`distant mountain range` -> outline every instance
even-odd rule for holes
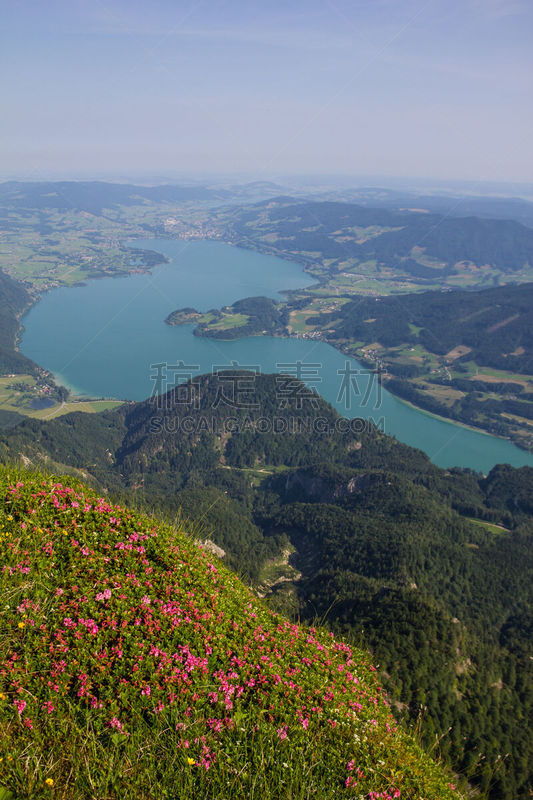
[[[259,181],[237,186],[214,187],[198,185],[184,186],[171,183],[153,186],[99,181],[60,181],[38,182],[7,181],[0,183],[0,207],[10,207],[18,210],[31,208],[36,209],[52,209],[64,212],[68,211],[87,212],[98,216],[106,209],[123,206],[150,204],[217,203],[241,199],[256,200],[264,196],[272,196],[280,193],[284,188],[272,183]]]
[[[426,194],[379,188],[370,187],[364,188],[333,190],[321,195],[322,199],[346,201],[365,206],[387,208],[396,212],[411,208],[454,217],[468,217],[472,216],[495,219],[511,219],[531,227],[533,226],[533,202],[517,197],[477,196],[470,194]]]
[[[306,197],[320,201],[338,201],[399,212],[411,209],[417,209],[453,217],[477,217],[506,220],[510,219],[533,227],[533,203],[520,198],[443,194],[423,194],[415,192],[398,191],[379,187],[330,189],[325,191],[318,185],[312,188],[291,185],[289,181],[284,185],[271,181],[251,181],[243,184],[213,183],[186,185],[159,180],[151,185],[109,181],[5,181],[0,183],[0,206],[11,206],[15,208],[51,208],[61,210],[75,210],[98,214],[104,209],[118,205],[131,206],[143,201],[153,203],[212,202],[230,202],[235,199],[253,202],[262,197],[278,197],[283,195],[292,199]]]

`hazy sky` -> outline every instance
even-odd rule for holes
[[[20,173],[37,179],[51,172],[108,173],[250,172],[265,177],[286,172],[405,175],[476,179],[533,181],[533,0],[525,0],[267,0],[194,0],[6,0],[2,5],[0,56],[3,81],[0,169],[4,176]]]

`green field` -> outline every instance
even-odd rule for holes
[[[508,529],[500,525],[493,524],[485,521],[470,517],[466,518],[471,522],[484,528],[490,532],[496,535],[500,535],[504,533],[509,533]]]
[[[492,382],[488,379],[494,378],[496,382],[516,382],[530,388],[530,391],[533,391],[533,376],[495,369],[491,367],[485,367],[477,365],[473,360],[466,362],[462,362],[461,366],[467,370],[466,372],[457,372],[457,376],[466,377],[479,380],[487,379],[487,383]]]
[[[241,327],[247,324],[249,320],[249,316],[241,313],[228,313],[222,312],[222,317],[216,321],[211,319],[208,323],[202,316],[199,320],[199,324],[208,324],[212,330],[227,330],[232,328]]]
[[[312,300],[305,308],[290,312],[290,321],[288,327],[291,333],[302,334],[316,329],[321,325],[307,323],[307,319],[316,315],[333,312],[349,301],[347,297],[330,296],[332,295]]]
[[[143,206],[139,208],[134,206],[110,210],[100,215],[81,212],[62,213],[51,208],[28,216],[15,210],[9,210],[9,225],[0,228],[0,267],[13,278],[24,282],[39,292],[62,285],[73,285],[89,278],[131,272],[143,265],[135,265],[131,251],[122,243],[128,238],[149,235],[148,223],[160,224],[164,215],[169,213],[168,207],[158,206],[149,211]]]
[[[0,410],[18,413],[36,419],[51,419],[75,411],[83,411],[87,413],[95,413],[113,408],[122,405],[122,401],[110,400],[89,400],[73,399],[63,402],[55,401],[53,406],[42,409],[35,409],[31,407],[31,401],[46,397],[46,393],[40,390],[36,379],[28,375],[18,375],[14,376],[0,376]]]

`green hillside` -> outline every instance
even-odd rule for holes
[[[533,677],[530,629],[533,603],[533,469],[498,465],[486,477],[466,469],[443,470],[432,464],[424,453],[406,446],[365,423],[346,431],[346,422],[324,401],[293,380],[291,398],[278,376],[239,372],[205,376],[162,397],[96,415],[74,414],[46,423],[28,419],[0,437],[0,461],[19,459],[58,473],[68,471],[129,504],[140,505],[172,521],[180,510],[225,552],[225,564],[238,573],[277,610],[310,624],[318,616],[332,631],[368,647],[398,719],[417,729],[425,747],[436,748],[447,763],[494,800],[526,800],[530,793],[533,743],[527,720],[533,711]]]
[[[361,297],[321,309],[305,300],[295,302],[293,314],[298,314],[308,330],[317,330],[331,343],[382,372],[388,390],[424,409],[510,439],[525,449],[533,449],[533,282],[473,291],[436,291],[385,297]]]
[[[19,283],[11,278],[0,269],[0,374],[4,373],[37,372],[37,366],[29,359],[15,349],[15,342],[19,327],[19,318],[23,311],[29,306],[31,299],[25,288]]]
[[[430,292],[399,297],[363,298],[346,303],[334,315],[324,316],[321,320],[325,327],[334,322],[337,336],[367,343],[378,342],[387,347],[397,347],[401,345],[420,346],[432,353],[444,355],[458,347],[464,347],[466,352],[453,354],[449,360],[474,361],[480,365],[525,375],[533,375],[533,282],[476,291]]]
[[[111,503],[75,482],[2,467],[0,474],[1,623],[0,678],[0,791],[2,798],[239,798],[420,798],[442,800],[456,796],[448,777],[395,724],[366,655],[322,631],[298,626],[267,609],[235,576],[196,543],[184,524],[168,525]]]
[[[239,246],[249,247],[298,261],[320,282],[319,286],[311,288],[308,293],[331,297],[340,294],[386,294],[441,287],[484,287],[531,280],[533,275],[533,233],[531,229],[511,219],[482,219],[474,216],[458,218],[451,214],[421,213],[415,209],[393,210],[334,201],[302,201],[287,197],[279,197],[250,206],[218,209],[213,213],[213,221],[223,233],[225,239]]]

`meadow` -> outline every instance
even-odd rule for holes
[[[394,721],[367,655],[317,628],[297,625],[268,609],[233,574],[197,543],[190,528],[179,518],[173,526],[113,504],[75,482],[3,467],[0,472],[0,550],[3,564],[0,578],[0,796],[5,800],[28,798],[283,798],[338,798],[447,800],[458,795],[450,779]]]

